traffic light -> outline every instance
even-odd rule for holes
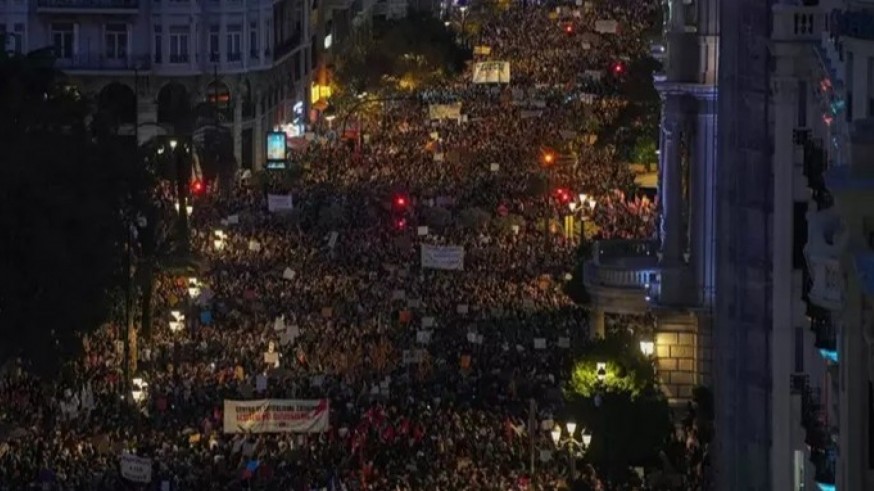
[[[573,34],[574,30],[573,24],[569,24],[566,24],[564,30],[566,34],[570,36],[571,35]]]
[[[621,75],[625,72],[625,68],[624,64],[620,61],[616,61],[612,66],[611,70],[613,74],[617,76]]]
[[[568,190],[564,188],[558,188],[555,192],[556,197],[560,203],[565,204],[569,203],[571,200],[571,196]]]
[[[407,201],[406,197],[402,196],[397,196],[395,199],[395,203],[396,207],[401,208],[405,208],[407,205]]]
[[[203,181],[199,180],[193,180],[190,185],[190,189],[192,194],[198,196],[203,194],[206,190],[206,186]]]
[[[407,220],[404,218],[400,218],[395,221],[395,225],[397,229],[397,230],[402,231],[406,229],[407,225]]]

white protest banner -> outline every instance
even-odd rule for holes
[[[296,272],[289,267],[286,267],[282,274],[283,279],[288,280],[292,280],[296,277]]]
[[[434,153],[433,158],[434,162],[443,162],[445,159],[445,154],[441,152],[437,153]]]
[[[570,339],[567,337],[559,337],[558,340],[558,347],[563,348],[570,348]]]
[[[589,104],[589,105],[594,104],[595,100],[597,96],[595,94],[589,93],[582,93],[579,97],[582,103]]]
[[[534,341],[534,349],[540,350],[545,349],[546,349],[546,339],[544,338],[535,338]]]
[[[293,209],[293,202],[291,194],[285,195],[280,195],[268,194],[268,211],[273,212],[277,212],[288,211]]]
[[[500,165],[497,163],[491,163],[490,166],[490,171],[493,172],[498,172],[500,168]]]
[[[583,73],[583,77],[589,79],[593,81],[600,81],[604,74],[603,70],[585,70]]]
[[[605,20],[596,20],[594,28],[595,32],[602,34],[617,34],[618,30],[618,25],[617,21],[613,20]]]
[[[235,214],[227,217],[226,222],[227,220],[228,225],[234,225],[239,224],[239,215]]]
[[[474,342],[477,344],[482,345],[484,340],[484,335],[482,334],[477,334]]]
[[[467,314],[469,311],[469,306],[466,304],[458,304],[457,307],[457,313],[460,314]]]
[[[417,229],[417,235],[420,236],[427,236],[429,231],[428,227],[426,226],[419,226]]]
[[[123,478],[133,482],[145,484],[150,483],[152,478],[152,463],[151,459],[136,456],[129,454],[122,454],[120,458],[120,470]]]
[[[540,117],[542,115],[542,111],[538,110],[522,110],[520,113],[520,117],[523,119],[527,119]]]
[[[430,120],[457,119],[461,117],[462,104],[460,103],[444,104],[433,104],[429,105],[429,116]]]
[[[261,249],[261,245],[258,241],[252,240],[250,240],[248,246],[249,250],[253,252],[259,252]]]
[[[421,321],[421,327],[426,328],[431,328],[435,326],[435,318],[433,317],[423,317]]]
[[[339,233],[335,231],[332,231],[328,236],[328,245],[329,249],[334,249],[337,243],[339,235]]]
[[[474,65],[472,82],[476,84],[509,84],[511,76],[510,73],[510,63],[503,61],[496,61],[492,62],[481,62]]]
[[[477,333],[473,332],[468,332],[467,334],[467,338],[468,342],[472,343],[476,343],[477,339]]]
[[[329,399],[307,400],[289,400],[265,399],[263,400],[242,401],[224,400],[224,415],[223,428],[225,434],[250,433],[319,433],[327,430],[329,423]]]
[[[429,344],[431,340],[431,331],[419,330],[421,331],[417,331],[416,340],[419,344]]]
[[[445,270],[464,270],[464,258],[465,252],[463,246],[442,246],[423,244],[421,246],[421,264],[422,268],[438,269]]]
[[[413,350],[403,350],[403,363],[406,365],[420,363],[424,360],[424,355],[425,351],[421,349],[417,349]]]

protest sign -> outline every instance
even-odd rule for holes
[[[422,268],[438,269],[445,270],[464,270],[464,248],[461,246],[442,246],[423,244],[421,246],[421,264]]]
[[[511,76],[510,73],[510,63],[503,61],[494,61],[492,62],[482,62],[474,64],[473,75],[473,84],[509,84]]]
[[[244,401],[224,400],[223,433],[317,433],[326,431],[329,423],[329,403],[328,399],[308,400],[289,400],[266,399],[262,400]]]
[[[291,194],[283,195],[268,194],[267,198],[268,202],[268,211],[272,213],[277,212],[289,211],[293,209],[293,202]]]
[[[152,463],[151,459],[136,456],[129,454],[122,454],[120,458],[120,470],[123,478],[133,482],[144,484],[150,483],[152,478]]]

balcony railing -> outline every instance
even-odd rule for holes
[[[817,6],[776,5],[772,8],[773,16],[773,28],[772,37],[773,41],[792,42],[807,42],[818,41],[821,37],[821,33],[826,30],[827,22],[827,14],[824,10]]]
[[[60,69],[67,71],[124,71],[145,70],[151,68],[151,60],[150,56],[146,55],[120,59],[109,58],[93,54],[88,54],[84,55],[78,55],[71,58],[58,58],[55,65]]]
[[[140,4],[140,0],[38,0],[37,7],[43,9],[76,9],[93,10],[102,9],[125,10],[137,10]]]
[[[815,348],[832,352],[837,351],[837,332],[831,318],[830,313],[819,307],[811,309],[810,321],[810,325],[815,337]]]
[[[631,265],[621,266],[600,265],[594,261],[590,261],[585,264],[585,284],[592,286],[599,286],[612,288],[640,290],[643,294],[651,284],[657,283],[658,273],[655,261],[648,267],[642,264],[637,267]]]
[[[657,258],[659,247],[658,241],[648,240],[602,240],[595,243],[593,259],[598,263],[609,264],[618,261],[623,261],[630,258]]]
[[[836,448],[833,442],[824,407],[821,401],[821,389],[811,387],[808,374],[793,374],[791,380],[791,387],[792,393],[801,395],[802,407],[802,425],[805,430],[805,442],[810,450],[810,459],[816,470],[815,482],[827,484],[834,484],[835,480]]]

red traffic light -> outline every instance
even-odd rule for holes
[[[395,225],[398,230],[402,230],[406,229],[407,224],[407,220],[404,218],[399,218],[395,223]]]
[[[556,196],[561,203],[567,203],[571,200],[569,191],[563,188],[558,188],[555,192]]]
[[[193,194],[198,195],[203,194],[206,190],[206,185],[200,180],[195,180],[191,182],[190,189]]]
[[[574,28],[573,24],[567,24],[564,29],[565,33],[569,35],[573,34],[574,30]]]
[[[409,204],[409,200],[407,196],[403,195],[396,195],[393,200],[394,206],[398,209],[405,209]]]
[[[621,75],[625,70],[624,64],[620,62],[615,62],[612,67],[612,70],[615,75]]]

